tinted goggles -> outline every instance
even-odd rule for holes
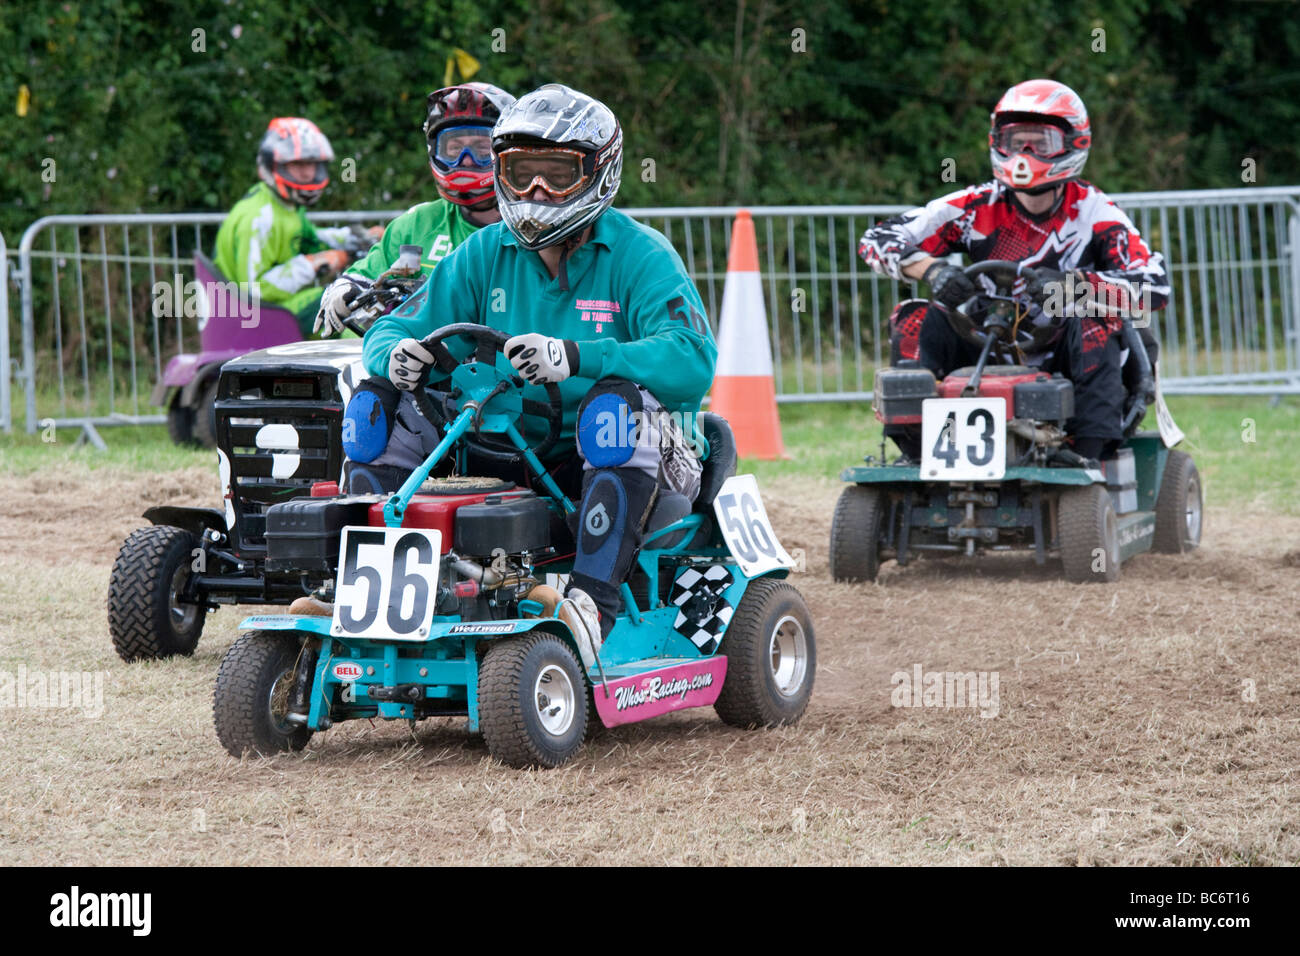
[[[1057,126],[1050,124],[1027,122],[1014,122],[999,126],[994,135],[994,145],[1002,154],[1012,155],[1023,152],[1027,152],[1041,158],[1050,158],[1063,154],[1066,150],[1066,141],[1064,132]]]
[[[543,147],[513,147],[502,150],[498,155],[499,164],[497,172],[498,178],[517,194],[523,196],[539,185],[554,198],[563,198],[582,188],[585,183],[582,153],[575,150]]]

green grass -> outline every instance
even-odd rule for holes
[[[1289,397],[1273,406],[1268,396],[1227,396],[1195,397],[1181,396],[1168,399],[1171,412],[1187,437],[1180,447],[1193,456],[1202,475],[1209,504],[1255,507],[1300,515],[1300,457],[1296,447],[1300,437],[1300,399]],[[775,476],[834,477],[847,465],[859,463],[865,454],[879,455],[882,429],[866,403],[813,403],[780,405],[784,441],[791,460],[766,462],[743,459],[741,469],[755,473],[761,480]],[[1243,440],[1246,418],[1254,421],[1254,443]],[[1154,428],[1154,415],[1149,415],[1144,426]]]
[[[1170,409],[1188,437],[1182,447],[1195,457],[1211,504],[1245,506],[1300,515],[1300,456],[1295,448],[1300,438],[1300,398],[1285,398],[1274,406],[1267,397],[1214,397],[1171,397]],[[0,474],[23,475],[66,464],[90,470],[105,468],[160,472],[194,465],[216,468],[212,451],[173,446],[162,426],[104,428],[100,431],[110,449],[104,453],[86,445],[76,446],[77,430],[69,427],[30,436],[17,430],[13,436],[0,436]],[[763,479],[784,475],[834,479],[845,466],[859,462],[865,453],[879,454],[881,429],[866,403],[785,404],[780,408],[785,444],[791,460],[774,462],[742,461],[742,468]],[[1245,419],[1254,420],[1255,442],[1243,441]]]

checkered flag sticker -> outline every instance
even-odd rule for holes
[[[673,626],[676,631],[689,639],[704,654],[712,654],[718,648],[720,635],[732,617],[734,608],[722,598],[722,594],[735,581],[730,571],[724,565],[713,565],[702,572],[694,568],[687,568],[675,579],[670,600],[679,610]]]

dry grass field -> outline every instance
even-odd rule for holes
[[[160,474],[68,468],[0,479],[0,670],[102,672],[103,714],[68,708],[0,707],[0,849],[7,864],[673,863],[1080,864],[1294,864],[1300,861],[1300,640],[1300,519],[1210,506],[1203,548],[1187,559],[1145,554],[1130,562],[1117,586],[1072,586],[1026,558],[888,566],[875,586],[837,586],[827,574],[826,543],[837,483],[790,478],[765,482],[769,511],[785,545],[808,551],[808,572],[794,576],[815,616],[819,657],[813,702],[800,725],[773,732],[738,732],[703,709],[602,733],[569,766],[550,772],[517,772],[498,766],[458,719],[416,725],[355,722],[316,736],[302,755],[234,760],[220,748],[211,725],[211,696],[216,669],[246,609],[224,608],[211,616],[194,657],[126,666],[113,653],[106,628],[105,589],[117,546],[150,504],[216,504],[216,478],[198,466]],[[997,672],[997,716],[968,707],[894,708],[892,674],[923,670]]]

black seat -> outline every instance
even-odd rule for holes
[[[733,432],[727,420],[716,413],[702,412],[699,417],[700,430],[709,446],[708,454],[703,464],[700,491],[695,502],[695,510],[708,512],[723,483],[736,473],[738,456]]]

